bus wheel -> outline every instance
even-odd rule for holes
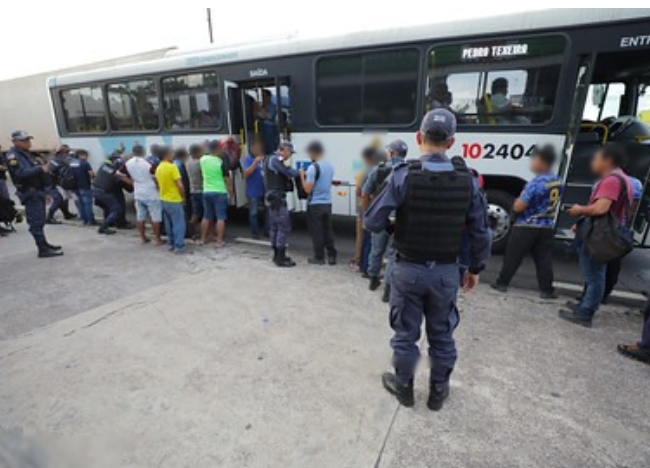
[[[488,210],[488,222],[493,234],[493,238],[492,253],[504,253],[511,225],[510,220],[510,212],[514,201],[514,197],[505,191],[497,190],[487,190]]]

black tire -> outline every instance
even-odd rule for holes
[[[515,198],[507,192],[495,189],[489,189],[486,191],[488,203],[488,221],[493,232],[493,239],[492,252],[495,254],[500,254],[504,252],[507,244],[507,240],[509,235],[511,226],[510,221],[510,214]]]

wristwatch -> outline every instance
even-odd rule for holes
[[[484,263],[480,264],[482,265],[477,266],[473,266],[468,268],[468,272],[473,275],[478,275],[483,271],[484,271],[486,267]]]

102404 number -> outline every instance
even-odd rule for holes
[[[463,158],[474,159],[490,159],[501,158],[505,159],[510,158],[517,161],[523,157],[529,157],[534,153],[536,146],[532,145],[527,148],[521,144],[503,144],[499,146],[489,143],[482,145],[478,143],[470,143],[468,144],[462,144],[462,153]]]

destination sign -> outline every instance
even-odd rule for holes
[[[491,59],[489,58],[508,58],[528,55],[528,44],[524,43],[525,44],[514,44],[498,45],[475,47],[467,47],[462,49],[461,60]]]

